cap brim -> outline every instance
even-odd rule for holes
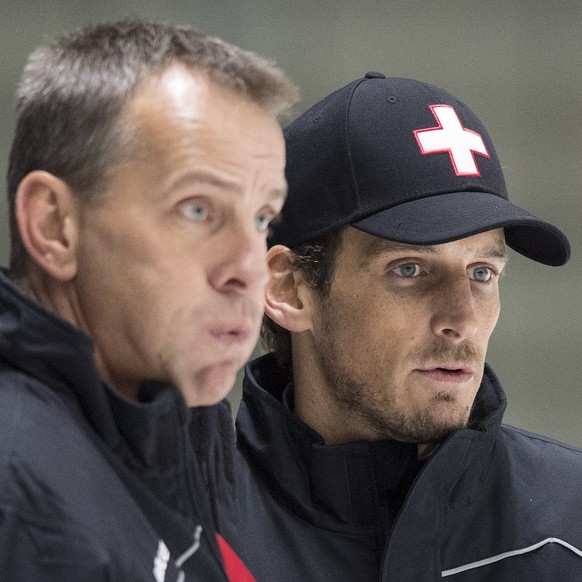
[[[457,192],[437,195],[407,202],[381,211],[352,223],[354,227],[367,233],[398,242],[421,245],[438,244],[449,242],[501,227],[505,228],[506,242],[512,249],[533,260],[547,265],[558,266],[565,264],[570,256],[570,245],[567,238],[560,230],[498,196],[481,192]]]

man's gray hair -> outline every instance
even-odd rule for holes
[[[11,243],[10,270],[14,273],[22,272],[26,259],[26,252],[21,241],[15,219],[15,197],[20,182],[31,171],[44,170],[62,179],[83,203],[97,203],[107,184],[108,172],[115,164],[129,155],[132,143],[130,132],[121,123],[121,111],[142,82],[174,64],[181,64],[201,72],[214,83],[256,103],[274,116],[282,115],[297,101],[298,89],[273,62],[214,37],[199,32],[187,26],[130,20],[87,27],[58,38],[50,44],[39,48],[30,55],[17,91],[17,123],[9,161],[7,184],[10,213]]]

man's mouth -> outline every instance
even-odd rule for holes
[[[218,341],[229,345],[246,343],[250,338],[252,336],[250,326],[238,324],[220,324],[209,327],[208,331],[210,336]]]
[[[417,372],[426,377],[436,381],[443,382],[462,383],[471,379],[474,375],[471,367],[464,364],[444,364],[425,367],[416,370]]]

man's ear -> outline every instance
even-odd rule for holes
[[[288,247],[277,245],[269,249],[266,256],[270,271],[270,276],[265,295],[266,302],[265,311],[270,318],[282,327],[292,332],[298,333],[311,328],[309,301],[305,294],[307,286],[300,272],[293,267],[293,253]]]
[[[77,201],[67,184],[48,172],[36,170],[26,175],[19,185],[16,196],[15,213],[21,239],[31,259],[53,278],[62,281],[68,281],[75,276],[77,269],[78,215]]]

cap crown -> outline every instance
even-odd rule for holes
[[[293,245],[318,236],[382,210],[412,200],[450,192],[487,192],[507,199],[507,192],[500,163],[491,140],[483,124],[464,104],[440,88],[411,79],[379,77],[369,73],[367,77],[355,81],[333,93],[307,111],[284,130],[287,143],[287,175],[290,191],[290,197],[272,241]],[[433,107],[443,105],[453,109],[464,130],[481,137],[489,157],[473,153],[478,175],[463,175],[456,170],[451,152],[422,153],[417,135],[419,130],[439,130],[439,123]],[[295,216],[295,208],[301,211],[301,223],[295,219],[285,222],[285,215]]]
[[[563,265],[570,256],[569,241],[559,229],[509,202],[501,165],[488,132],[473,112],[453,96],[438,87],[410,79],[385,77],[379,73],[368,73],[365,78],[357,80],[336,91],[311,108],[286,128],[288,197],[281,221],[274,226],[269,245],[282,244],[293,247],[350,224],[372,235],[408,244],[442,244],[496,228],[504,228],[507,245],[529,258],[550,265]]]

